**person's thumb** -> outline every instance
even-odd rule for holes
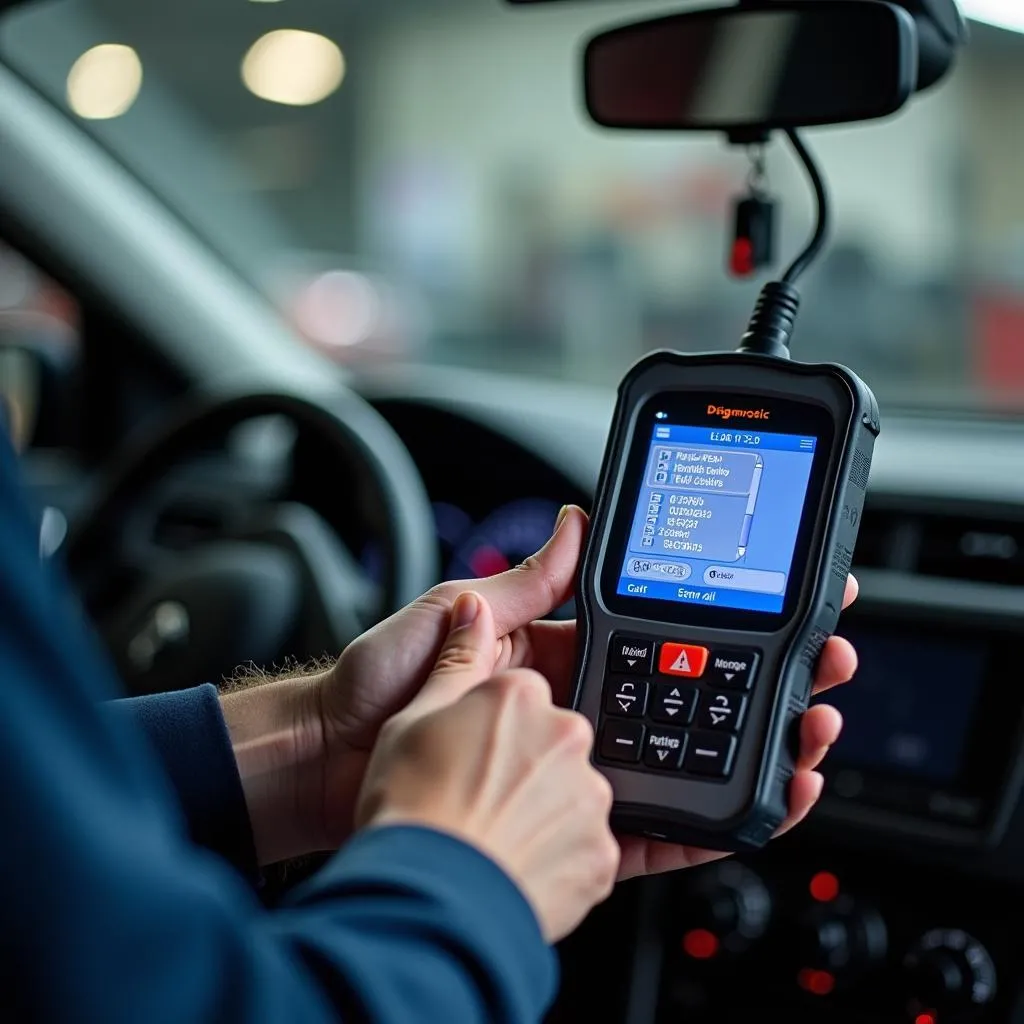
[[[467,591],[458,596],[452,608],[448,632],[431,673],[417,696],[407,708],[405,717],[420,717],[454,703],[475,686],[483,682],[493,674],[498,653],[493,616],[489,603],[477,592]]]

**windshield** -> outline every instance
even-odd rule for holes
[[[13,9],[0,24],[2,57],[79,121],[285,311],[300,336],[345,364],[386,360],[478,366],[609,385],[644,352],[664,346],[690,351],[735,347],[761,283],[732,280],[726,271],[732,205],[751,172],[748,155],[712,137],[609,132],[588,124],[580,102],[580,43],[606,24],[667,10],[665,4],[611,3],[508,6],[496,0],[180,0],[159,5],[123,0],[61,0]],[[1024,399],[1024,130],[1024,33],[973,23],[973,40],[953,75],[890,121],[806,133],[826,172],[835,208],[828,253],[803,281],[805,304],[793,344],[800,358],[848,362],[889,402],[984,406]],[[780,203],[779,260],[796,253],[810,231],[811,201],[803,174],[781,145],[767,151],[767,182]],[[1018,0],[986,0],[977,7],[1012,15]]]

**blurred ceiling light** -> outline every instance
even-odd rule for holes
[[[320,34],[294,29],[280,29],[268,33],[258,39],[248,51],[242,62],[242,76],[244,84],[254,95],[271,102],[296,106],[310,105],[322,101],[339,87],[345,74],[345,61],[341,50],[333,41]]]
[[[1015,31],[1024,32],[1024,4],[1019,0],[963,0],[962,8],[967,17],[973,20]]]
[[[134,103],[139,93],[143,77],[142,65],[139,56],[132,47],[121,44],[106,43],[95,46],[83,53],[74,63],[67,77],[67,97],[70,107],[78,116],[88,119],[108,119],[123,115]]]

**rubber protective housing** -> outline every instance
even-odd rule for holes
[[[760,652],[757,674],[731,777],[723,781],[649,772],[602,762],[595,744],[594,763],[611,782],[615,796],[611,824],[619,832],[725,851],[762,848],[787,815],[788,785],[795,771],[796,722],[807,708],[813,676],[822,648],[837,625],[863,507],[879,417],[877,403],[869,388],[850,370],[835,364],[806,364],[746,353],[688,355],[665,351],[646,356],[630,370],[622,382],[600,476],[589,536],[577,581],[578,643],[573,706],[598,727],[601,716],[609,640],[614,633]],[[668,392],[727,392],[739,399],[788,399],[823,406],[832,414],[835,430],[819,505],[814,518],[805,570],[792,616],[781,626],[761,632],[656,621],[610,611],[602,597],[601,580],[605,559],[616,555],[612,524],[620,502],[635,502],[634,481],[624,478],[639,411],[655,395]]]

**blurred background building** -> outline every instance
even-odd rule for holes
[[[495,0],[184,0],[160,5],[121,0],[59,0],[13,11],[0,22],[0,49],[24,76],[74,113],[130,170],[167,199],[247,278],[266,291],[304,338],[347,364],[414,360],[484,366],[611,385],[642,352],[662,345],[691,350],[734,346],[759,285],[735,282],[725,274],[730,204],[747,179],[747,159],[715,138],[616,134],[588,125],[580,101],[579,51],[584,37],[611,22],[687,6],[661,3],[582,3],[512,9]],[[972,44],[952,78],[889,122],[807,133],[826,169],[836,210],[829,254],[805,281],[806,306],[795,344],[801,357],[847,360],[891,403],[1019,404],[1024,390],[1024,32],[974,23]],[[811,207],[806,183],[783,147],[767,156],[771,187],[783,203],[780,253],[796,252],[810,227]],[[30,308],[73,325],[74,316],[42,281],[26,291],[26,269],[8,252],[0,262],[0,317]]]

